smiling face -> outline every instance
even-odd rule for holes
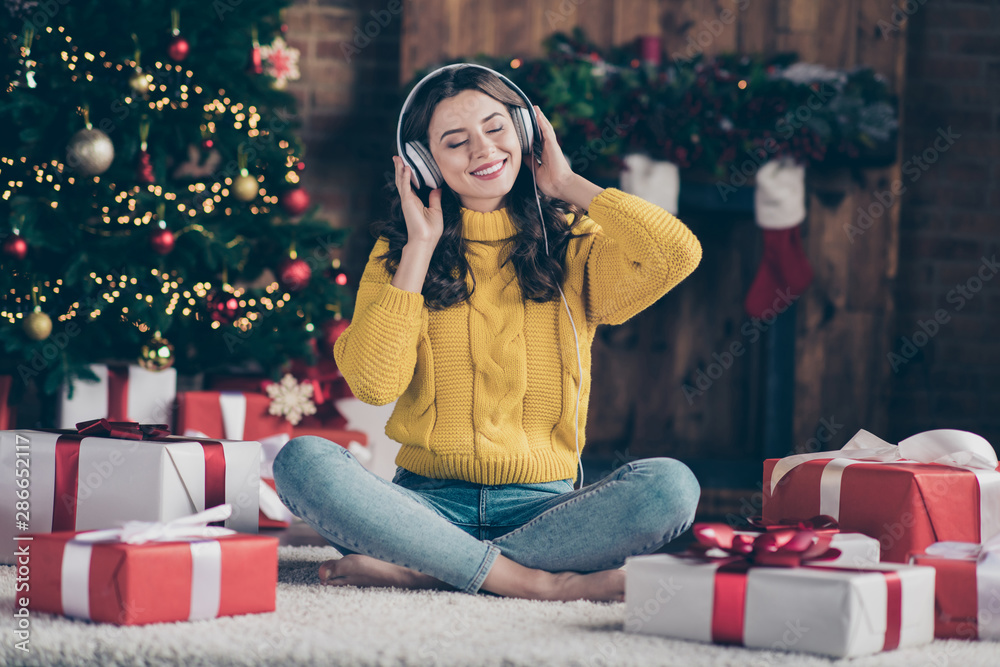
[[[521,165],[521,148],[506,105],[478,90],[465,90],[454,96],[443,100],[435,108],[428,127],[428,142],[431,153],[448,185],[460,199],[463,207],[476,211],[489,212],[501,208],[505,198],[512,188]]]

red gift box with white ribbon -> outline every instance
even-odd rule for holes
[[[159,434],[137,436],[155,439],[134,439],[134,432],[121,433],[120,423],[95,420],[81,432],[29,430],[0,431],[0,540],[24,533],[106,529],[128,520],[163,521],[185,516],[228,502],[235,508],[225,525],[241,532],[257,533],[260,445],[256,442],[238,442],[199,438],[185,438]],[[10,562],[10,550],[1,551],[0,562]],[[28,476],[19,476],[18,470],[28,470]],[[107,424],[111,430],[99,428]]]
[[[941,542],[931,545],[922,553],[914,554],[911,560],[915,564],[933,567],[937,573],[935,601],[935,637],[943,638],[1000,640],[1000,537],[996,537],[984,544],[953,542]]]
[[[72,384],[72,398],[69,385],[64,383],[59,399],[57,427],[62,429],[73,428],[76,423],[96,418],[106,418],[113,421],[135,421],[145,423],[169,423],[176,396],[177,374],[176,369],[170,368],[158,371],[149,371],[137,365],[118,365],[90,364],[89,369],[97,376],[97,382],[76,379]]]
[[[1000,469],[994,449],[984,438],[969,432],[945,429],[919,433],[893,446],[862,429],[839,451],[802,454],[764,461],[763,512],[764,521],[803,520],[818,514],[831,515],[845,532],[859,532],[880,540],[882,561],[906,563],[911,555],[938,541],[982,542],[1000,533]]]
[[[928,567],[878,564],[861,569],[828,566],[840,551],[829,548],[829,539],[810,531],[776,531],[753,537],[736,535],[726,524],[708,524],[718,534],[728,532],[728,540],[717,539],[717,547],[678,556],[659,554],[631,557],[626,560],[625,631],[763,649],[805,652],[837,657],[854,657],[930,643],[934,635],[933,603],[935,572]],[[695,536],[701,541],[705,524],[695,526]]]
[[[101,622],[128,625],[208,619],[222,616],[275,611],[278,539],[237,534],[222,527],[160,524],[126,525],[124,529],[89,532],[60,532],[25,536],[14,544],[30,561],[32,572],[30,595],[26,596],[29,609]],[[205,522],[226,518],[219,506],[199,517]],[[152,527],[154,535],[141,535]]]

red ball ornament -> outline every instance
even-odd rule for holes
[[[297,291],[303,289],[308,283],[311,277],[311,269],[307,262],[300,259],[286,259],[279,268],[279,279],[283,287],[291,291]]]
[[[25,240],[17,234],[13,234],[5,240],[2,246],[2,250],[3,254],[16,260],[23,260],[26,256],[28,250],[28,246]]]
[[[168,229],[157,229],[150,235],[150,243],[154,252],[162,256],[171,252],[174,247],[175,241],[175,237],[172,231]]]
[[[338,320],[334,319],[326,321],[323,325],[323,338],[325,349],[332,350],[333,346],[342,333],[346,330],[350,323],[348,319],[344,318]]]
[[[300,215],[306,211],[311,203],[309,195],[304,188],[295,188],[284,193],[281,198],[281,203],[284,209],[290,214],[294,216]]]
[[[171,40],[168,46],[168,55],[175,61],[183,61],[187,56],[189,54],[190,48],[189,42],[183,37],[179,35],[175,35]]]

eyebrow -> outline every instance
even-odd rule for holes
[[[439,142],[444,140],[444,138],[450,134],[466,131],[462,128],[449,130],[444,132],[439,139]],[[488,116],[481,121],[481,123],[485,123],[496,116],[501,116],[500,112],[495,112]]]

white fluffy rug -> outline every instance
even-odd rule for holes
[[[889,653],[842,663],[804,654],[765,652],[664,639],[623,632],[624,604],[537,602],[458,593],[324,587],[317,583],[317,564],[338,554],[332,547],[281,547],[276,613],[223,618],[206,621],[127,627],[87,623],[33,612],[29,654],[13,649],[13,567],[0,566],[0,665],[192,665],[380,665],[529,666],[682,665],[686,667],[721,665],[869,666],[874,665],[912,666],[994,667],[1000,663],[1000,644],[989,642],[937,641],[929,647]]]

